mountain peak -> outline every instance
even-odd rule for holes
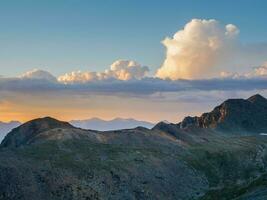
[[[225,101],[220,105],[216,107],[210,112],[202,114],[200,117],[186,117],[183,121],[178,124],[181,128],[197,127],[202,128],[210,128],[215,129],[229,133],[239,133],[243,134],[252,133],[267,133],[267,99],[260,95],[256,94],[247,99],[229,99]]]
[[[51,117],[43,117],[45,118],[40,118],[29,121],[14,129],[9,133],[7,135],[2,142],[1,146],[7,147],[5,146],[12,146],[17,147],[27,143],[33,138],[38,135],[38,134],[51,129],[58,128],[73,128],[73,126],[66,122],[60,121]]]
[[[260,95],[260,94],[256,94],[252,96],[247,99],[249,101],[252,103],[267,102],[267,99]]]

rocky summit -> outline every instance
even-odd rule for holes
[[[211,112],[202,114],[200,117],[187,117],[179,124],[180,128],[198,127],[201,128],[210,128],[222,131],[228,134],[232,133],[237,134],[241,134],[262,133],[266,132],[267,128],[267,99],[258,94],[257,94],[245,100],[243,99],[229,99],[224,102],[220,105],[214,108]]]
[[[245,100],[241,99],[228,99],[209,113],[205,113],[199,117],[186,117],[182,122],[175,124],[161,122],[151,129],[140,127],[129,129],[102,132],[77,128],[67,123],[49,117],[32,120],[14,129],[6,136],[1,145],[0,150],[0,199],[7,200],[73,200],[107,199],[138,200],[144,199],[211,200],[262,200],[267,199],[267,137],[262,133],[267,133],[267,100],[258,94]]]

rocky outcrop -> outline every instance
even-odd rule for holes
[[[267,133],[267,99],[258,94],[245,100],[243,99],[231,99],[227,100],[220,105],[214,108],[211,112],[202,114],[200,117],[187,117],[181,122],[177,125],[181,128],[197,127],[200,128],[210,128],[219,130],[228,133],[244,134],[255,133]]]

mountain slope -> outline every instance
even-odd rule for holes
[[[195,127],[204,128],[210,128],[215,129],[229,133],[237,133],[241,134],[256,133],[267,133],[267,99],[257,94],[245,100],[243,99],[231,99],[227,100],[220,105],[214,108],[211,112],[202,114],[200,117],[186,117],[182,122],[178,124],[181,128]]]
[[[228,120],[233,119],[225,114],[226,118],[212,118],[215,123],[209,123],[208,128],[195,125],[193,120],[192,125],[181,128],[181,124],[171,124],[162,122],[158,124],[151,130],[141,127],[130,129],[100,132],[102,131],[84,130],[73,127],[69,123],[50,118],[37,119],[24,124],[10,132],[0,146],[0,199],[11,200],[15,199],[28,200],[65,199],[69,200],[74,199],[80,200],[97,199],[151,199],[204,200],[228,200],[233,199],[244,200],[267,199],[267,137],[253,132],[249,135],[232,134],[226,135],[217,129],[219,123],[236,124]],[[232,114],[238,111],[240,119],[247,119],[251,122],[256,123],[253,119],[242,115],[247,113],[246,109],[239,105],[248,105],[252,116],[256,115],[254,107],[265,107],[265,99],[255,96],[245,100],[229,100],[225,102],[231,107],[221,106]],[[234,130],[241,127],[238,120]],[[209,114],[215,116],[218,109],[214,108],[215,113]],[[260,126],[262,121],[258,121]]]
[[[108,121],[97,118],[91,118],[93,119],[83,120],[73,120],[69,123],[76,127],[85,129],[89,129],[103,131],[114,130],[123,129],[127,129],[134,128],[140,126],[148,128],[151,128],[155,125],[149,122],[141,121],[140,121],[133,119],[128,119],[116,118],[112,120]]]

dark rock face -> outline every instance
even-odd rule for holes
[[[183,128],[181,129],[191,127],[198,126],[198,117],[193,117],[187,116],[187,118],[186,116],[180,124],[179,123],[180,128]]]
[[[204,113],[199,117],[186,117],[182,122],[178,124],[181,128],[188,128],[192,126],[202,128],[211,128],[223,131],[230,133],[234,132],[247,134],[248,133],[267,133],[267,99],[257,94],[253,96],[246,100],[242,99],[231,99],[227,100],[220,105],[214,108],[214,110],[208,113]]]

